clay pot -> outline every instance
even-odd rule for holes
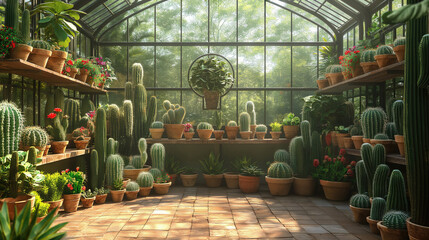
[[[216,188],[221,186],[223,177],[223,174],[214,175],[204,174],[203,174],[206,184],[207,187],[212,188]]]
[[[79,69],[77,68],[71,68],[71,70],[69,74],[71,78],[75,78],[77,73],[78,73]]]
[[[351,137],[345,137],[343,138],[344,148],[348,149],[352,149],[354,148],[353,141]]]
[[[369,225],[370,229],[370,231],[375,234],[380,234],[380,232],[378,228],[377,227],[377,223],[381,221],[379,220],[374,220],[370,219],[370,216],[368,216],[367,215],[366,220]]]
[[[366,138],[361,139],[363,140],[363,143],[371,143],[370,139],[371,140],[372,139]]]
[[[26,44],[16,44],[15,48],[11,49],[10,54],[10,58],[13,59],[18,59],[25,60],[25,62],[28,58],[33,49],[33,47]]]
[[[93,198],[81,198],[82,206],[85,208],[92,208],[95,200],[95,197],[91,197]]]
[[[375,60],[376,60],[379,67],[380,68],[382,68],[395,63],[397,62],[397,58],[395,54],[387,54],[383,55],[378,55],[374,56]]]
[[[164,131],[164,128],[149,128],[149,129],[152,139],[161,139]]]
[[[330,76],[332,85],[338,84],[339,83],[343,81],[344,81],[344,77],[341,72],[339,73],[330,73]]]
[[[195,186],[195,185],[198,175],[197,173],[193,174],[185,174],[181,173],[180,176],[182,183],[184,187],[191,187]]]
[[[364,73],[366,73],[379,69],[378,63],[376,62],[361,62],[360,64],[363,69]]]
[[[321,80],[316,80],[318,85],[318,88],[321,89],[325,88],[329,86],[329,83],[327,79],[319,79]]]
[[[220,95],[219,92],[215,91],[210,91],[204,90],[204,97],[206,109],[210,110],[214,110],[218,109]]]
[[[396,55],[398,62],[400,62],[404,61],[405,53],[405,45],[400,45],[393,48],[393,49]]]
[[[35,197],[31,195],[24,194],[20,194],[15,198],[6,198],[0,199],[0,207],[2,207],[4,203],[6,203],[8,208],[9,216],[10,219],[13,220],[15,215],[15,207],[18,215],[29,201],[32,209],[34,207]]]
[[[48,213],[50,213],[50,212],[55,210],[54,216],[56,216],[58,213],[60,209],[63,204],[64,199],[59,199],[61,200],[54,201],[50,201],[46,202],[51,205],[49,207],[48,209]]]
[[[131,180],[130,178],[123,178],[123,188],[125,189],[127,185]]]
[[[76,149],[81,150],[79,149],[84,149],[88,146],[89,142],[88,140],[83,140],[77,141],[79,140],[74,140],[74,143],[76,147]]]
[[[37,217],[36,219],[36,223],[40,223],[47,215],[41,217]]]
[[[51,147],[50,143],[49,145],[46,145],[45,150],[43,154],[43,156],[47,156],[49,152],[49,150]]]
[[[310,196],[314,195],[316,184],[313,178],[312,177],[304,178],[299,178],[295,177],[293,184],[294,193],[297,195],[302,196]]]
[[[178,139],[182,138],[182,137],[184,130],[185,126],[182,124],[165,124],[165,130],[169,139]]]
[[[66,212],[76,212],[78,207],[81,196],[81,193],[77,193],[79,194],[64,194],[63,196],[64,200],[63,205],[65,213]]]
[[[257,138],[257,139],[262,140],[266,139],[265,138],[266,132],[257,132],[255,133]]]
[[[107,194],[103,194],[101,195],[96,195],[95,202],[97,204],[104,204],[107,198]]]
[[[237,126],[225,126],[225,130],[228,138],[230,140],[235,140],[239,131],[239,127]]]
[[[344,80],[347,80],[352,78],[353,77],[351,72],[342,72],[342,73]]]
[[[89,71],[86,69],[81,68],[80,67],[79,72],[75,77],[78,81],[79,80],[83,82],[86,82],[87,80],[88,74],[89,76]]]
[[[337,145],[338,147],[338,143],[336,135],[338,133],[334,131],[329,132],[331,133],[332,145],[336,147]]]
[[[330,86],[333,85],[332,82],[332,80],[330,76],[330,73],[326,74],[325,75],[326,79],[327,79]]]
[[[121,202],[123,199],[125,192],[125,190],[111,190],[110,193],[111,197],[113,202]]]
[[[363,144],[363,136],[352,136],[351,138],[353,142],[354,148],[359,150],[360,149],[362,144]]]
[[[294,178],[271,178],[267,176],[265,176],[265,179],[268,185],[271,195],[276,196],[285,196],[289,194],[290,190],[294,180]]]
[[[360,64],[360,60],[358,60],[355,64],[353,68],[352,69],[352,74],[353,78],[357,77],[358,76],[363,74],[363,72],[364,74],[363,69]]]
[[[139,194],[139,196],[144,197],[148,196],[150,193],[152,189],[152,187],[140,187]]]
[[[241,139],[245,140],[249,140],[252,134],[252,132],[250,131],[244,132],[240,131],[240,133]]]
[[[216,140],[221,140],[223,139],[224,131],[222,130],[216,130],[213,132]]]
[[[36,48],[33,48],[33,49],[29,56],[27,60],[28,61],[42,67],[46,67],[46,65],[50,56],[51,56],[52,52],[48,50]]]
[[[395,142],[397,143],[400,154],[400,155],[404,157],[405,155],[404,140],[404,136],[402,135],[395,135]]]
[[[349,197],[352,184],[351,182],[336,182],[330,181],[320,180],[320,184],[322,185],[326,199],[336,201],[344,201],[348,199]]]
[[[140,169],[124,169],[123,172],[123,178],[129,178],[131,180],[135,181],[137,178],[140,172],[148,172],[151,168],[152,167],[148,165],[144,165],[144,168]]]
[[[47,146],[34,146],[38,151],[37,158],[39,158],[43,157],[46,147]],[[22,151],[26,151],[30,150],[31,146],[22,146],[18,148],[22,150]]]
[[[353,214],[355,222],[356,222],[360,224],[367,224],[366,218],[370,215],[370,208],[359,208],[349,205],[350,208]]]
[[[374,139],[370,139],[370,143],[374,146],[377,144],[382,144],[385,148],[386,154],[389,154],[398,152],[398,147],[395,141],[393,140],[384,140]]]
[[[411,218],[408,218],[407,221],[407,225],[408,235],[410,240],[420,240],[427,239],[427,238],[429,235],[429,227],[416,224],[412,222],[411,223]]]
[[[65,151],[69,142],[70,141],[54,141],[52,142],[51,143],[51,147],[54,154],[60,154],[65,153]]]
[[[278,140],[280,138],[281,132],[275,132],[271,131],[270,134],[273,140]]]
[[[351,135],[347,133],[336,133],[336,137],[337,139],[338,145],[340,149],[345,148],[344,143],[344,137],[348,137]]]
[[[154,182],[153,187],[155,191],[155,193],[156,193],[160,195],[164,195],[167,194],[171,185],[171,182],[167,182],[169,183],[155,183]]]
[[[172,186],[176,184],[177,176],[177,174],[169,174],[171,180]]]
[[[289,126],[284,125],[283,128],[283,130],[285,134],[285,136],[287,139],[291,139],[298,135],[299,131],[299,125]]]
[[[197,129],[198,135],[201,140],[208,140],[210,139],[213,132],[213,130],[211,129]]]
[[[227,172],[228,173],[224,173],[225,183],[226,181],[227,188],[232,189],[238,189],[239,187],[239,173]]]
[[[195,132],[184,132],[185,139],[189,141],[192,140],[192,139],[195,134]]]
[[[259,191],[260,181],[260,177],[251,176],[247,176],[239,175],[239,186],[240,190],[244,193],[255,193]]]
[[[65,61],[68,55],[68,53],[64,51],[57,50],[53,50],[51,55],[47,63],[46,68],[50,69],[56,72],[61,73],[61,72],[63,69]]]
[[[127,200],[132,200],[136,199],[139,193],[139,190],[135,191],[126,191],[125,193]]]
[[[254,139],[256,131],[256,125],[252,125],[250,126],[251,134],[250,139]]]
[[[377,227],[380,231],[380,233],[382,240],[408,240],[408,233],[407,229],[392,229],[388,228],[382,224],[382,221],[381,221],[377,223]],[[423,238],[424,240],[427,236],[424,238]]]

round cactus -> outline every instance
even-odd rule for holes
[[[374,220],[378,220],[381,221],[383,216],[385,212],[386,202],[384,198],[376,197],[374,197],[372,201],[372,203],[370,213],[370,219]]]
[[[160,143],[156,143],[154,144],[153,144],[150,150],[150,154],[152,159],[152,167],[156,168],[162,171],[164,171],[165,159],[165,150],[164,146]]]
[[[200,130],[212,130],[213,128],[211,124],[206,122],[201,122],[197,125],[197,129]]]
[[[325,73],[331,73],[331,70],[333,65],[329,65],[325,70]]]
[[[340,73],[342,72],[342,68],[341,65],[332,65],[331,70],[330,68],[330,73]]]
[[[34,146],[41,147],[46,146],[49,140],[49,137],[45,130],[39,127],[35,126],[33,127],[26,127],[21,133],[21,142],[23,146]]]
[[[388,135],[381,133],[379,133],[375,135],[374,138],[374,139],[379,140],[389,140],[389,136],[386,136]]]
[[[283,162],[273,162],[268,169],[268,177],[273,178],[289,178],[293,177],[293,171],[292,169],[287,163]]]
[[[123,168],[126,169],[134,169],[136,168],[132,165],[127,165]]]
[[[152,176],[154,180],[155,179],[162,176],[162,172],[157,168],[151,168],[149,171],[149,172]]]
[[[364,137],[365,138],[373,139],[376,134],[385,132],[384,131],[387,120],[387,116],[385,112],[380,108],[367,108],[362,114],[361,118]]]
[[[376,51],[376,55],[389,55],[394,54],[393,49],[393,48],[387,45],[381,45],[383,46],[379,46]]]
[[[261,124],[256,126],[256,130],[254,131],[259,132],[265,132],[266,134],[267,130],[267,127],[265,125]]]
[[[399,211],[389,211],[383,216],[382,220],[382,224],[387,227],[393,229],[406,229],[406,221],[409,216],[405,212]]]
[[[50,50],[52,49],[52,47],[48,42],[41,40],[30,40],[32,41],[28,42],[28,45],[32,46],[33,48],[37,48],[41,49]]]
[[[119,179],[123,180],[123,170],[124,162],[121,156],[117,154],[112,154],[107,158],[106,163],[106,182],[107,186],[113,186],[114,182],[118,180]]]
[[[148,172],[141,172],[138,176],[136,181],[140,187],[152,187],[153,185],[154,179],[153,175],[150,171]],[[157,170],[160,172],[158,169]]]
[[[21,131],[23,126],[23,118],[20,110],[16,106],[15,104],[7,102],[0,102],[0,134],[1,138],[0,145],[0,157],[10,154],[14,151],[18,150],[18,146],[20,138]]]
[[[360,60],[360,62],[375,62],[375,57],[374,59],[375,53],[376,51],[372,49],[368,49],[370,50],[365,50],[362,54]]]
[[[163,123],[159,121],[156,121],[151,124],[151,128],[155,128],[159,129],[164,128],[164,124]]]
[[[126,187],[126,191],[139,191],[139,185],[138,183],[134,181],[131,181],[127,183]]]
[[[356,194],[352,196],[350,200],[350,205],[354,207],[361,208],[370,208],[371,206],[370,200],[368,196],[364,194]]]
[[[286,162],[284,163],[290,164],[290,156],[289,152],[283,149],[281,149],[277,150],[274,154],[274,161],[277,162]]]
[[[394,41],[393,45],[394,47],[402,45],[405,45],[406,39],[405,37],[399,37]]]
[[[232,127],[236,127],[237,125],[238,124],[234,121],[229,121],[227,124],[227,126]]]
[[[250,131],[250,115],[246,112],[242,112],[239,116],[240,127],[240,131],[242,132],[246,132]]]

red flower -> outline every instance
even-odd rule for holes
[[[12,48],[15,48],[15,44],[12,40]]]
[[[62,172],[61,170],[61,174],[64,174],[65,173],[64,169]]]
[[[56,114],[55,113],[51,113],[46,116],[50,119],[54,119],[56,116]]]
[[[327,155],[325,155],[324,158],[324,160],[328,160],[329,156]]]
[[[344,156],[345,156],[346,152],[346,150],[344,149],[340,149],[339,155]]]
[[[76,167],[76,171],[79,171],[79,167]]]
[[[68,169],[66,169],[65,172],[67,173],[71,170]]]
[[[71,70],[71,68],[69,67],[67,67],[66,70],[69,74]]]
[[[352,161],[351,164],[351,166],[356,166],[356,161]]]
[[[333,159],[334,164],[337,160],[337,158],[333,158]]]
[[[62,109],[60,108],[55,108],[54,111],[57,112],[62,112]]]
[[[352,169],[348,169],[347,171],[347,175],[352,176],[353,176],[353,170]]]
[[[320,163],[318,159],[314,159],[313,161],[313,165],[314,167],[318,167]]]
[[[351,165],[347,165],[346,169],[347,167],[347,169],[351,169]]]
[[[73,188],[72,184],[68,183],[67,186],[70,190],[73,190]]]
[[[328,133],[325,137],[326,145],[329,146],[331,145],[331,142],[332,138],[330,133]]]
[[[344,158],[346,157],[341,157],[341,162],[344,163],[346,159]]]
[[[73,65],[73,61],[72,60],[68,60],[67,64],[69,65]]]
[[[82,186],[82,191],[85,191],[86,189],[86,187],[84,186]]]
[[[330,157],[327,159],[329,163],[330,161],[331,163],[332,159]]]

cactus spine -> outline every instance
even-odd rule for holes
[[[383,216],[382,220],[382,224],[387,227],[393,229],[406,229],[406,221],[409,216],[405,212],[399,211],[389,211]]]
[[[398,100],[394,102],[392,107],[393,109],[393,119],[398,135],[403,135],[403,125],[404,117],[403,119],[404,109],[404,103],[402,100]]]
[[[162,122],[158,121],[154,121],[151,125],[151,128],[154,128],[159,129],[164,128],[164,124]]]
[[[406,41],[406,38],[404,37],[398,37],[398,38],[394,40],[393,46],[396,47],[396,46],[405,45]]]
[[[133,114],[134,116],[133,110],[133,106],[131,101],[127,100],[123,103],[124,118],[125,132],[125,136],[130,137],[132,136],[133,130]]]
[[[356,181],[358,192],[359,194],[363,194],[368,193],[368,178],[366,173],[364,164],[363,160],[361,160],[356,163],[355,172],[356,170]]]
[[[386,202],[384,198],[376,197],[374,197],[372,203],[370,213],[370,219],[374,220],[378,220],[381,221],[383,216],[385,212]]]
[[[126,187],[126,191],[139,191],[139,185],[138,183],[134,181],[131,181],[127,183]]]
[[[267,127],[265,125],[261,124],[260,124],[256,126],[255,131],[258,132],[262,132],[266,133],[267,131]]]
[[[369,196],[373,196],[372,186],[373,184],[373,180],[376,169],[378,165],[386,163],[385,162],[385,151],[384,146],[380,144],[375,144],[377,145],[373,148],[370,143],[364,143],[361,147],[361,155],[364,162],[365,169],[368,179],[368,190]]]
[[[116,142],[113,138],[109,138],[107,141],[106,152],[106,157],[109,157],[111,155],[116,154],[116,145],[115,147],[116,143],[114,142]]]
[[[250,118],[250,125],[256,125],[256,115],[254,103],[252,101],[248,101],[247,103],[246,101],[246,112],[249,114]]]
[[[39,127],[35,126],[33,127],[28,127],[24,129],[21,133],[21,142],[23,146],[34,146],[41,147],[46,146],[49,140],[48,133],[47,135],[46,131]]]
[[[19,5],[19,1],[17,0],[8,0],[6,1],[5,20],[5,25],[14,29],[18,29],[18,21],[19,17],[18,16],[19,12],[18,11]]]
[[[405,184],[404,179],[401,172],[399,170],[395,169],[396,170],[393,170],[390,178],[388,194],[387,196],[386,211],[396,210],[401,211],[408,212],[408,203],[406,195]]]
[[[364,194],[356,194],[352,196],[350,200],[350,205],[354,207],[361,208],[369,208],[371,207],[370,200],[368,196]]]
[[[106,185],[109,186],[113,186],[114,182],[118,180],[118,179],[122,180],[123,178],[123,172],[124,162],[121,156],[116,154],[109,155],[106,161]]]
[[[73,132],[74,129],[79,128],[80,115],[80,105],[79,101],[72,99],[68,99],[65,101],[65,105],[64,114],[68,116],[69,116],[69,125],[67,129],[67,133],[69,133]]]
[[[387,196],[389,183],[389,178],[390,168],[385,164],[380,164],[376,169],[374,176],[373,183],[373,197],[379,197],[384,198]]]
[[[239,116],[240,127],[240,131],[243,132],[249,132],[250,130],[250,120],[251,122],[250,115],[246,112],[242,112]]]
[[[134,63],[132,66],[132,81],[133,85],[143,84],[144,71],[143,66],[139,63]]]
[[[99,187],[104,187],[105,173],[106,150],[107,144],[107,136],[106,117],[106,113],[104,109],[100,107],[100,108],[97,109],[96,116],[95,140],[95,149],[97,150],[98,156],[98,183]]]
[[[364,133],[364,138],[374,139],[372,138],[378,133],[383,133],[385,129],[385,125],[387,121],[387,116],[385,112],[380,108],[368,108],[363,112],[361,117],[363,133]]]
[[[270,165],[270,166],[267,173],[269,178],[292,178],[293,176],[293,171],[292,169],[287,163],[283,162],[275,162]]]
[[[25,9],[23,12],[22,19],[22,23],[21,30],[22,38],[25,44],[26,43],[30,40],[30,13],[28,9]]]
[[[209,123],[205,122],[201,122],[197,125],[197,129],[200,130],[204,129],[205,130],[212,130],[213,128],[213,126]]]
[[[152,187],[153,185],[154,179],[153,175],[149,172],[141,172],[138,176],[136,181],[140,187]]]
[[[23,127],[23,118],[21,113],[19,109],[13,103],[3,102],[0,105],[0,137],[1,135],[0,142],[0,157],[10,154],[14,151],[18,150],[18,147],[20,138],[20,134]]]
[[[119,139],[120,137],[120,111],[119,107],[115,104],[112,104],[108,106],[107,113],[107,118],[109,121],[109,127],[108,132],[109,132],[111,137],[115,139]]]
[[[291,160],[291,165],[293,170],[297,177],[304,178],[308,177],[309,166],[308,168],[305,163],[304,146],[304,142],[302,137],[294,137],[290,143],[290,147],[289,149]]]
[[[152,163],[153,167],[158,169],[162,171],[164,171],[165,159],[165,150],[164,146],[160,143],[157,143],[153,144],[150,150],[151,157],[152,159]]]
[[[236,127],[237,125],[238,124],[234,121],[229,121],[227,124],[227,126],[232,127]]]
[[[8,197],[15,198],[18,196],[18,173],[19,157],[18,152],[14,151],[12,154],[12,155],[9,172],[9,188],[10,196]]]
[[[161,170],[160,170],[157,168],[151,168],[149,171],[149,172],[153,177],[153,179],[157,179],[157,178],[162,176],[162,174]]]
[[[98,158],[98,153],[95,149],[91,151],[90,162],[90,183],[91,189],[94,189],[98,187],[99,186],[98,183],[98,163],[99,159]]]

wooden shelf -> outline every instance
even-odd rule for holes
[[[344,91],[354,89],[361,86],[367,84],[384,82],[387,80],[397,77],[403,76],[404,72],[404,61],[398,63],[392,64],[383,68],[361,75],[357,77],[346,80],[334,85],[325,88],[317,91],[317,93],[322,94],[339,94]]]
[[[387,154],[386,157],[386,161],[389,163],[401,165],[406,165],[405,157],[403,157],[399,154],[398,153],[396,154]],[[361,156],[360,151],[361,150],[353,149],[346,149],[347,154],[360,157]]]
[[[270,138],[262,140],[256,139],[252,139],[246,140],[239,138],[238,138],[234,140],[225,139],[221,140],[217,140],[214,138],[212,138],[208,140],[202,140],[198,138],[194,138],[191,140],[187,140],[183,138],[181,139],[166,139],[168,138],[156,139],[149,138],[147,139],[146,139],[148,144],[158,143],[167,144],[285,144],[287,145],[290,141],[291,140],[285,138],[281,138],[277,140],[274,140]]]
[[[79,91],[81,93],[101,94],[105,94],[107,91],[99,88],[93,87],[88,84],[78,80],[39,66],[30,62],[19,59],[7,59],[3,60],[0,60],[0,72],[4,73],[8,73],[15,74],[48,83],[49,85],[67,88],[73,90]]]
[[[43,157],[41,163],[37,164],[38,166],[47,164],[60,161],[66,159],[70,158],[84,155],[89,154],[91,149],[90,148],[86,148],[86,149],[79,150],[75,149],[66,149],[66,152],[62,154],[48,154],[48,155]]]

